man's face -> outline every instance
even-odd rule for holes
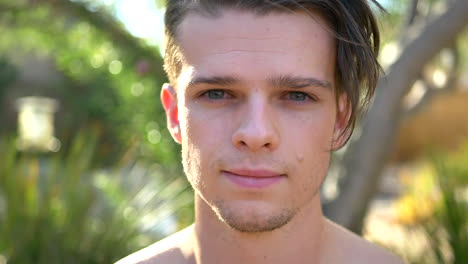
[[[246,12],[225,10],[220,17],[212,18],[190,13],[179,26],[178,39],[185,63],[178,80],[177,95],[169,86],[162,90],[162,100],[168,115],[170,129],[175,139],[181,143],[184,169],[190,182],[198,195],[216,212],[220,219],[235,229],[244,232],[257,232],[273,230],[284,225],[302,210],[307,210],[318,199],[318,191],[328,169],[331,149],[335,148],[336,140],[345,124],[344,111],[337,111],[334,92],[335,43],[321,18],[300,13],[275,13],[259,16]],[[346,97],[342,96],[339,101],[344,105]]]

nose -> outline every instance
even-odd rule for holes
[[[261,98],[255,98],[249,101],[245,106],[239,127],[234,133],[232,137],[232,141],[235,146],[240,149],[247,149],[253,152],[264,150],[273,150],[277,148],[279,141],[279,134],[277,130],[277,125],[278,119],[274,112],[265,100]]]

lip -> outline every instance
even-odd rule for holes
[[[235,170],[223,171],[224,176],[228,178],[232,182],[239,186],[246,188],[265,188],[281,181],[286,175],[279,173],[274,171],[261,169],[259,170],[241,169]]]
[[[230,170],[226,171],[226,172],[237,175],[247,177],[260,177],[258,178],[265,177],[270,177],[283,176],[284,174],[271,170],[265,169],[232,169],[234,170]]]

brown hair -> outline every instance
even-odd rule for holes
[[[378,27],[372,11],[366,0],[168,0],[165,21],[166,48],[165,50],[164,67],[170,82],[174,87],[183,65],[183,57],[177,43],[177,31],[178,27],[188,12],[196,12],[203,15],[215,17],[220,15],[222,9],[233,9],[251,12],[260,15],[278,12],[304,11],[308,13],[312,10],[317,11],[327,22],[336,39],[336,58],[335,67],[336,97],[343,93],[348,96],[350,111],[350,119],[342,135],[347,137],[342,146],[347,142],[354,128],[358,114],[367,106],[374,93],[381,69],[377,61],[377,56],[379,51],[380,39]],[[382,8],[375,0],[371,0],[378,8]]]

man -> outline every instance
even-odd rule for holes
[[[342,147],[350,136],[360,106],[372,96],[380,68],[376,61],[379,42],[379,33],[370,8],[365,0],[303,0],[169,0],[166,14],[166,33],[167,41],[165,66],[170,82],[162,88],[161,99],[167,115],[168,127],[174,139],[181,144],[184,170],[195,191],[195,223],[186,229],[124,259],[118,263],[200,263],[205,264],[256,263],[401,263],[396,257],[326,220],[322,214],[319,190],[327,172],[332,151]]]

